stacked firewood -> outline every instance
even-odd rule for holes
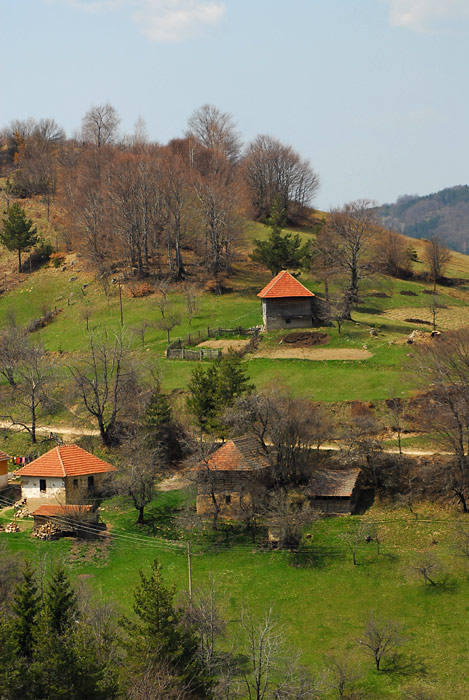
[[[11,533],[18,532],[21,530],[20,529],[16,522],[9,522],[5,527],[5,532],[7,533]]]
[[[61,530],[58,526],[51,522],[47,522],[33,530],[33,535],[38,538],[42,540],[47,540],[56,538],[61,535]]]

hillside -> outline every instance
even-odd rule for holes
[[[398,231],[407,236],[419,239],[428,239],[432,237],[437,237],[447,246],[453,250],[465,253],[469,253],[469,186],[463,185],[444,189],[438,192],[423,196],[403,195],[393,204],[386,204],[378,208],[377,212],[383,225],[390,229]]]

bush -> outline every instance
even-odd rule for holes
[[[65,260],[65,254],[62,252],[58,251],[56,252],[55,252],[50,255],[50,259],[54,267],[57,268],[61,267],[64,264]]]
[[[154,291],[154,287],[150,283],[146,282],[139,283],[129,284],[129,290],[132,297],[137,298],[145,297],[151,295]]]

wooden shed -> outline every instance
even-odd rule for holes
[[[54,532],[55,536],[64,536],[69,535],[87,538],[94,536],[98,523],[98,514],[91,505],[42,505],[32,513],[34,522],[33,529],[33,533],[37,535],[44,525],[51,524],[54,526]]]
[[[317,297],[288,272],[283,270],[272,279],[257,296],[262,299],[262,313],[264,326],[266,331],[279,329],[300,328],[307,328],[324,323],[327,319],[328,314],[327,304]]]
[[[266,486],[270,473],[270,464],[256,440],[250,437],[239,437],[227,442],[208,458],[197,465],[197,515],[207,516],[211,514],[214,504],[214,498],[220,510],[218,516],[228,518],[236,518],[252,501],[258,491]]]
[[[357,504],[360,493],[360,478],[361,470],[358,468],[352,468],[343,470],[333,469],[319,469],[315,471],[305,490],[305,494],[309,500],[312,508],[319,510],[325,513],[336,514],[353,514],[355,508]]]

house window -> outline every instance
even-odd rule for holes
[[[78,488],[78,479],[73,479],[73,487],[74,489]]]
[[[225,495],[225,504],[229,505],[230,503],[231,505],[231,495],[229,494],[230,495]]]
[[[40,492],[46,492],[46,479],[41,479],[40,478],[39,483]]]
[[[94,487],[94,476],[90,475],[92,476],[88,476],[88,489],[89,491],[93,491]]]
[[[290,324],[291,320],[290,318],[286,318],[285,320],[286,324]]]

